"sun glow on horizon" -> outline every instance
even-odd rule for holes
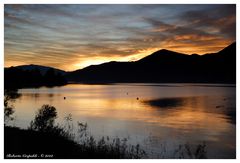
[[[64,70],[65,71],[73,71],[78,69],[82,69],[92,65],[97,65],[113,61],[124,62],[128,62],[137,61],[159,50],[164,49],[170,50],[173,51],[180,53],[189,54],[187,55],[196,54],[201,55],[209,53],[213,53],[217,52],[221,50],[232,43],[229,39],[224,42],[219,42],[218,46],[208,46],[207,52],[204,48],[192,46],[188,47],[187,46],[186,44],[178,44],[177,47],[171,46],[167,45],[169,44],[163,45],[166,47],[164,48],[152,48],[142,49],[136,50],[136,53],[123,57],[118,55],[110,54],[108,58],[108,56],[101,56],[91,57],[91,56],[83,58],[75,59],[76,60],[72,63],[68,65],[52,66],[49,64],[45,64],[41,62],[37,63],[28,63],[20,61],[5,61],[4,64],[5,67],[18,66],[28,64],[32,64],[46,66],[52,67]],[[213,50],[208,50],[211,49]],[[77,55],[79,54],[74,54]]]
[[[236,5],[232,4],[223,4],[219,5],[215,4],[201,5],[194,4],[190,5],[180,5],[176,4],[168,5],[150,5],[144,4],[126,5],[89,5],[85,4],[63,5],[42,5],[38,4],[32,5],[16,5],[6,4],[4,8],[4,66],[10,67],[11,66],[35,64],[57,68],[67,71],[71,71],[89,66],[112,61],[136,61],[151,54],[156,51],[164,49],[186,54],[197,54],[214,53],[221,50],[236,40]]]
[[[96,57],[92,57],[80,59],[75,63],[71,64],[73,65],[69,67],[71,70],[81,69],[87,67],[91,65],[97,65],[102,64],[108,62],[114,61],[123,62],[127,62],[136,61],[141,59],[149,55],[158,50],[157,48],[151,48],[153,49],[140,50],[136,53],[125,57],[118,56],[108,57],[100,57],[102,56]]]
[[[195,54],[202,55],[210,53],[215,53],[221,50],[226,47],[232,43],[231,41],[226,41],[218,44],[218,46],[210,46],[207,48],[212,50],[206,50],[206,49],[199,47],[200,48],[192,47],[187,47],[183,43],[181,48],[175,48],[170,46],[166,46],[166,48],[151,48],[138,50],[137,53],[124,57],[119,56],[109,57],[92,57],[81,59],[77,62],[73,64],[69,67],[67,68],[71,68],[68,70],[73,70],[82,69],[91,65],[97,65],[112,61],[125,62],[137,61],[157,51],[162,49],[166,49],[180,53],[183,53],[188,55]]]

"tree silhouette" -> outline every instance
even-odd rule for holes
[[[38,111],[36,115],[34,120],[30,122],[30,129],[32,129],[38,131],[47,131],[51,130],[54,126],[55,119],[57,118],[57,112],[55,107],[48,105],[43,105]]]
[[[11,102],[20,97],[20,96],[19,92],[18,94],[16,90],[4,90],[4,124],[5,126],[8,125],[9,122],[14,120],[13,113],[14,115],[15,109],[14,111],[14,107],[15,106],[11,105]]]

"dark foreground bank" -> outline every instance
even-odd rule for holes
[[[5,158],[23,158],[29,156],[30,159],[31,158],[44,158],[46,154],[47,155],[51,158],[83,158],[87,156],[88,155],[78,155],[75,153],[82,153],[80,146],[76,144],[76,143],[61,136],[59,136],[52,134],[46,133],[30,130],[25,130],[14,127],[4,127],[4,136],[5,140],[4,145],[4,150]],[[31,154],[32,157],[30,157]]]
[[[132,148],[132,150],[127,150],[127,146],[123,146],[117,139],[111,144],[106,144],[103,139],[98,142],[96,142],[93,138],[84,144],[78,144],[72,140],[71,140],[64,136],[55,133],[45,132],[36,131],[28,129],[29,130],[20,129],[16,127],[4,127],[4,158],[7,159],[15,159],[13,158],[22,159],[30,158],[35,159],[83,159],[115,159],[122,158],[120,159],[135,158],[140,158],[143,156],[137,148]]]

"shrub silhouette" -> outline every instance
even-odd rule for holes
[[[4,124],[5,126],[10,124],[9,123],[9,122],[14,120],[14,116],[13,115],[15,111],[14,106],[10,103],[12,102],[16,99],[20,97],[20,94],[17,93],[17,90],[4,90]]]
[[[14,120],[14,117],[12,116],[14,112],[14,108],[7,105],[6,107],[5,104],[5,100],[4,103],[4,125],[7,125],[8,122]]]
[[[34,120],[30,122],[30,129],[32,129],[38,131],[48,131],[54,128],[54,124],[55,120],[57,117],[57,112],[55,107],[48,105],[43,105],[38,111],[36,115]]]
[[[12,116],[14,112],[13,106],[12,108],[9,104],[10,97],[7,95],[5,95],[4,98],[4,125],[5,125],[10,121],[14,119]]]

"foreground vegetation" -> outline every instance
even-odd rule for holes
[[[31,158],[98,158],[142,158],[147,155],[144,150],[140,149],[140,145],[133,146],[127,144],[127,139],[122,139],[118,138],[110,139],[109,137],[105,138],[103,137],[101,140],[97,141],[87,132],[87,124],[78,123],[78,141],[74,140],[76,136],[72,131],[72,125],[70,124],[72,120],[71,115],[66,117],[67,124],[63,127],[55,124],[55,119],[57,118],[57,114],[56,109],[52,106],[47,105],[43,105],[36,115],[33,121],[31,121],[29,128],[25,130],[15,127],[7,126],[5,123],[4,132],[4,140],[5,158],[24,158],[25,156]],[[4,108],[8,109],[11,107],[6,107]]]
[[[133,146],[130,150],[126,144],[119,139],[115,139],[108,145],[104,138],[97,142],[93,137],[89,137],[91,138],[87,140],[86,139],[84,144],[79,144],[72,140],[64,136],[49,132],[42,132],[31,130],[24,130],[14,127],[5,127],[5,148],[4,146],[5,152],[5,158],[11,158],[11,155],[20,155],[20,158],[22,158],[23,154],[30,155],[36,155],[38,156],[33,158],[62,158],[67,159],[67,158],[71,159],[78,158],[89,158],[93,159],[98,158],[106,158],[110,159],[121,158],[141,158],[142,154],[140,152],[139,146]]]

